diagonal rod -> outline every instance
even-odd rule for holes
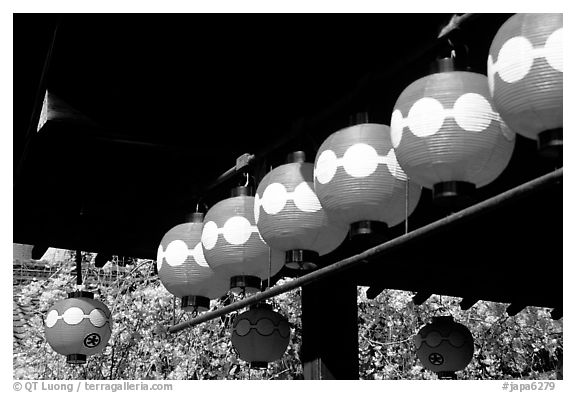
[[[562,181],[563,169],[561,168],[523,184],[493,197],[462,210],[401,236],[371,248],[365,251],[305,275],[287,283],[269,289],[242,300],[168,328],[169,333],[175,333],[193,326],[241,309],[289,291],[350,268],[369,263],[367,259],[392,250],[407,243],[431,234],[439,230],[464,221],[498,207],[505,203],[509,203],[540,189]]]

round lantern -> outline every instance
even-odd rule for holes
[[[434,199],[441,204],[462,201],[458,197],[468,196],[477,188],[488,184],[497,178],[507,166],[513,153],[515,142],[515,133],[509,129],[492,106],[486,76],[477,73],[465,71],[448,71],[431,74],[415,81],[402,92],[395,105],[391,121],[391,137],[398,161],[410,180],[434,191]]]
[[[73,364],[82,364],[86,362],[86,356],[102,352],[111,336],[111,314],[106,305],[99,301],[94,299],[92,292],[70,292],[67,299],[60,300],[49,309],[45,321],[45,335],[48,342],[55,351],[67,357],[67,362]]]
[[[244,291],[249,294],[261,290],[261,281],[279,272],[283,265],[283,254],[270,248],[259,234],[254,217],[254,208],[255,198],[248,195],[248,187],[238,187],[233,192],[233,197],[221,201],[216,204],[207,212],[201,238],[202,245],[207,263],[216,273],[224,277],[229,281],[231,289],[235,292]]]
[[[424,326],[414,337],[414,341],[417,356],[425,368],[437,373],[440,378],[451,379],[455,379],[455,371],[463,370],[470,362],[473,356],[474,350],[474,344],[473,337],[469,330],[463,325],[455,322],[451,316],[441,316],[439,317],[433,317],[432,322]]]
[[[365,123],[343,129],[329,136],[322,144],[316,156],[314,172],[314,187],[319,200],[329,218],[351,226],[351,235],[355,234],[361,227],[371,227],[371,222],[382,222],[388,227],[395,226],[406,219],[406,189],[408,185],[408,214],[412,213],[418,203],[421,193],[421,187],[416,184],[408,184],[406,175],[398,163],[390,138],[390,128],[386,125]]]
[[[290,326],[288,320],[283,316],[277,312],[273,311],[270,305],[264,304],[257,304],[248,311],[238,315],[234,318],[231,340],[233,346],[241,359],[250,363],[251,367],[258,368],[266,368],[268,363],[280,359],[283,355],[289,343],[290,337]]]
[[[181,307],[187,311],[205,311],[209,309],[210,300],[225,295],[229,288],[229,283],[226,278],[216,274],[209,266],[205,259],[201,243],[204,213],[194,213],[191,222],[178,225],[169,230],[164,236],[158,249],[157,259],[158,273],[161,282],[170,293],[181,298]]]
[[[314,164],[305,162],[305,155],[301,152],[294,155],[295,162],[282,165],[272,170],[263,178],[258,187],[255,198],[255,215],[258,228],[263,238],[271,248],[286,252],[286,265],[291,268],[302,269],[311,269],[316,267],[316,262],[319,256],[329,253],[338,247],[346,237],[348,230],[346,225],[331,221],[322,207],[314,190]]]
[[[540,149],[546,154],[561,151],[563,141],[563,14],[536,14],[516,14],[506,21],[500,28],[491,45],[488,61],[488,80],[495,107],[509,127],[519,134],[531,139],[538,140]]]

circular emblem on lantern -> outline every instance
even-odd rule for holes
[[[414,337],[414,341],[417,356],[425,368],[438,373],[452,373],[463,369],[468,365],[472,358],[474,351],[474,344],[473,337],[469,330],[463,325],[454,321],[451,316],[441,316],[432,318],[432,322],[424,326]]]
[[[72,292],[67,299],[60,300],[49,309],[45,319],[45,336],[52,349],[61,354],[67,356],[68,363],[79,364],[85,363],[87,356],[95,354],[103,350],[111,336],[111,313],[105,304],[93,298],[93,294],[88,292]]]
[[[168,231],[163,237],[158,249],[157,260],[158,274],[162,283],[168,291],[174,295],[182,298],[182,308],[188,311],[205,311],[209,308],[210,300],[225,295],[230,286],[226,277],[220,276],[213,271],[206,262],[201,243],[204,215],[200,213],[193,213],[192,222],[177,225]]]
[[[563,14],[556,14],[534,13],[535,14],[517,14],[508,19],[500,28],[492,42],[488,59],[488,77],[490,92],[493,98],[495,107],[512,130],[528,138],[538,140],[540,149],[548,153],[555,153],[563,144],[562,130],[563,126]]]
[[[318,257],[328,253],[337,248],[346,237],[348,229],[346,225],[337,222],[331,221],[322,207],[314,190],[314,164],[304,162],[303,153],[299,152],[298,161],[279,166],[268,173],[259,184],[255,197],[254,212],[258,229],[264,240],[272,248],[286,253],[286,263],[288,267],[299,269],[310,269],[315,267]]]
[[[85,339],[84,340],[84,345],[89,348],[91,348],[95,347],[99,345],[101,341],[101,338],[99,334],[95,333],[90,333],[92,334],[87,335]]]
[[[431,364],[438,366],[444,363],[444,359],[442,355],[438,353],[435,352],[435,353],[430,354],[428,358]]]
[[[234,348],[238,354],[240,358],[250,363],[252,367],[261,368],[266,368],[268,363],[280,359],[284,353],[289,343],[290,337],[290,326],[288,320],[280,314],[272,310],[271,306],[266,304],[257,304],[248,311],[240,314],[236,316],[233,323],[231,340]]]
[[[458,194],[468,194],[476,188],[484,186],[496,179],[503,172],[510,160],[515,146],[515,133],[510,131],[497,112],[493,109],[486,77],[478,73],[463,71],[449,71],[431,74],[414,82],[405,89],[396,102],[391,121],[391,137],[399,164],[411,180],[427,188],[434,190],[434,195],[440,202]]]
[[[362,221],[377,221],[385,223],[389,228],[405,221],[407,176],[399,165],[392,145],[389,126],[379,124],[365,123],[343,129],[332,134],[321,145],[316,156],[314,172],[314,188],[321,204],[330,219],[348,225]],[[421,193],[421,186],[411,182],[408,192],[408,214],[412,213],[418,203]]]

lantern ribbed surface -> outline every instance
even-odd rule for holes
[[[263,367],[268,363],[280,359],[283,355],[290,341],[290,326],[288,320],[283,316],[267,307],[260,306],[238,315],[234,318],[231,340],[233,346],[240,358],[258,367]]]
[[[300,162],[281,165],[271,171],[263,178],[258,187],[255,198],[255,215],[258,228],[263,238],[272,248],[283,251],[298,250],[314,251],[321,255],[327,254],[337,248],[346,237],[348,228],[345,224],[330,221],[314,191],[313,163]]]
[[[330,135],[322,144],[316,156],[314,172],[314,186],[319,200],[329,218],[347,225],[364,220],[385,222],[389,228],[405,221],[407,176],[398,163],[392,146],[389,127],[385,125],[367,123],[346,128]],[[421,186],[410,183],[408,193],[408,214],[412,213],[417,206],[421,193]]]
[[[53,350],[63,355],[91,355],[101,352],[107,344],[111,335],[111,313],[105,304],[97,300],[86,297],[76,297],[61,300],[56,303],[48,310],[45,320],[45,336]]]
[[[509,127],[517,133],[535,140],[540,132],[563,127],[563,14],[516,14],[507,20],[500,28],[492,42],[488,59],[488,71],[489,85],[495,107]]]
[[[433,317],[432,322],[426,325],[415,335],[413,340],[416,347],[416,352],[417,356],[424,366],[426,368],[434,372],[453,372],[462,370],[471,362],[474,352],[474,342],[472,334],[467,327],[459,323],[455,322],[451,316]]]
[[[477,187],[481,187],[495,180],[507,166],[513,153],[516,134],[509,129],[492,107],[486,76],[477,73],[462,71],[451,71],[432,74],[415,81],[402,92],[395,105],[391,122],[391,137],[398,162],[410,179],[423,186],[431,189],[437,183],[456,181],[472,183]]]
[[[224,276],[229,280],[232,276],[255,276],[261,279],[267,279],[269,275],[269,255],[271,251],[271,276],[275,275],[283,267],[284,257],[283,253],[269,248],[260,235],[254,219],[254,197],[241,195],[223,200],[214,205],[207,213],[204,222],[204,227],[202,233],[202,245],[207,263],[217,274]]]
[[[229,283],[226,278],[216,274],[208,264],[205,259],[201,243],[201,238],[203,226],[203,222],[191,222],[178,225],[169,230],[164,236],[159,247],[157,260],[159,277],[162,283],[169,292],[178,297],[191,296],[200,296],[212,299],[225,295],[229,287]]]

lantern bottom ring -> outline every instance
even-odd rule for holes
[[[242,293],[249,294],[253,294],[261,291],[262,287],[261,279],[256,276],[242,275],[231,277],[230,282],[230,287],[232,292],[238,294]]]
[[[317,262],[319,258],[319,253],[314,251],[306,250],[296,249],[292,250],[286,251],[286,256],[285,263],[288,268],[298,270],[312,270],[317,268]]]
[[[85,298],[94,299],[94,295],[92,292],[82,291],[74,291],[72,292],[68,292],[67,294],[68,298]]]
[[[268,363],[267,362],[259,361],[252,361],[254,362],[250,362],[250,367],[254,369],[267,369],[268,365]]]
[[[553,129],[543,131],[538,134],[538,147],[539,153],[542,157],[556,159],[562,157],[563,143],[563,127],[559,128]]]
[[[352,239],[358,236],[367,235],[378,234],[382,234],[386,233],[388,229],[388,225],[384,222],[367,220],[363,220],[355,222],[350,225],[349,238]]]
[[[434,185],[433,190],[433,199],[435,204],[442,207],[458,208],[468,206],[472,201],[472,196],[476,188],[476,186],[472,183],[461,181],[448,181],[446,182],[441,182]]]
[[[210,306],[210,299],[206,297],[202,296],[185,296],[181,298],[181,308],[187,311],[196,311],[194,312],[203,311],[207,311]]]
[[[437,371],[438,378],[442,380],[456,380],[457,378],[456,373],[453,371],[439,371],[438,373]]]
[[[67,363],[72,364],[85,364],[86,362],[86,355],[82,354],[69,354],[71,355],[67,355]]]

